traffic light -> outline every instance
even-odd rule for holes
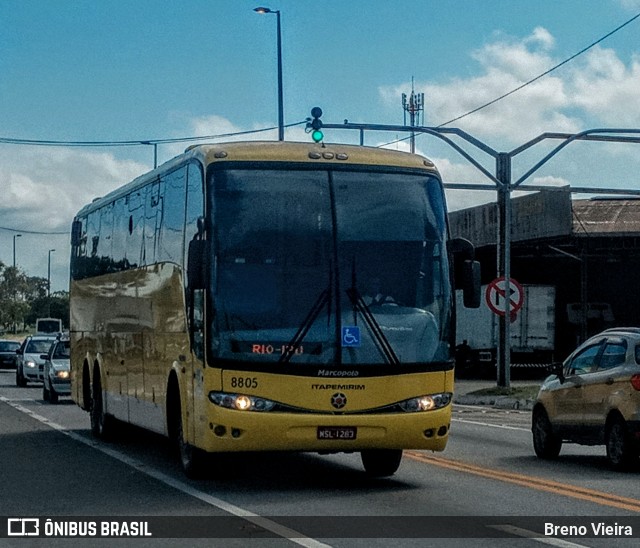
[[[312,119],[308,122],[307,127],[311,132],[311,136],[314,142],[318,143],[322,141],[324,137],[323,133],[321,129],[323,125],[322,121],[319,119],[322,115],[322,109],[319,107],[314,107],[311,112]]]

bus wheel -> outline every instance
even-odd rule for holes
[[[186,441],[183,428],[182,421],[181,409],[179,403],[174,409],[176,416],[174,417],[176,430],[175,432],[179,455],[181,465],[186,476],[192,479],[198,479],[203,477],[206,463],[206,452],[193,446]]]
[[[108,439],[113,430],[112,418],[104,412],[103,397],[101,385],[100,375],[97,370],[94,376],[90,411],[91,431],[94,436],[103,439]]]
[[[399,467],[402,458],[403,450],[391,450],[385,449],[383,450],[365,450],[361,451],[361,457],[364,468],[368,475],[374,477],[384,477],[393,475]]]

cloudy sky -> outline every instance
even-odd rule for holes
[[[30,275],[47,277],[48,250],[52,249],[52,291],[68,288],[69,229],[74,213],[86,203],[153,167],[153,147],[51,147],[10,144],[6,140],[76,141],[140,141],[232,133],[274,127],[277,123],[276,64],[276,16],[252,11],[261,3],[241,0],[0,0],[0,142],[0,196],[0,261],[12,265],[14,241],[17,264]],[[402,93],[425,93],[424,126],[439,126],[496,99],[562,63],[640,13],[640,0],[412,0],[270,0],[265,5],[281,12],[282,28],[285,124],[304,121],[313,106],[322,106],[326,122],[403,124]],[[640,17],[554,71],[492,105],[448,124],[462,129],[497,151],[509,152],[544,132],[577,132],[594,128],[640,128]],[[524,183],[639,189],[639,145],[583,142],[570,145]],[[451,148],[433,137],[419,136],[416,149],[437,162],[446,182],[488,184],[488,180]],[[546,140],[514,158],[514,179],[532,167],[560,142]],[[449,207],[455,209],[494,199],[493,193],[448,191]],[[408,150],[407,135],[368,133],[365,144]],[[342,130],[326,130],[326,142],[355,142],[358,135]],[[185,143],[158,146],[160,163],[183,150]],[[492,172],[494,161],[476,148],[458,142]],[[286,140],[310,140],[299,125],[286,130]],[[242,138],[277,138],[276,130]]]

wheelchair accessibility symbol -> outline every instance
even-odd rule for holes
[[[342,347],[361,347],[361,334],[359,326],[342,326]]]

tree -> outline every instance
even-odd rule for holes
[[[68,292],[57,292],[47,298],[47,279],[39,277],[30,277],[17,267],[7,266],[0,260],[0,326],[7,328],[26,323],[34,324],[37,317],[57,317],[63,320],[63,325],[68,326],[69,320],[69,299]]]
[[[51,294],[51,297],[43,296],[33,300],[30,304],[30,309],[25,318],[25,322],[30,325],[34,325],[37,318],[47,317],[60,318],[65,328],[69,327],[69,295],[67,291],[59,291]]]

